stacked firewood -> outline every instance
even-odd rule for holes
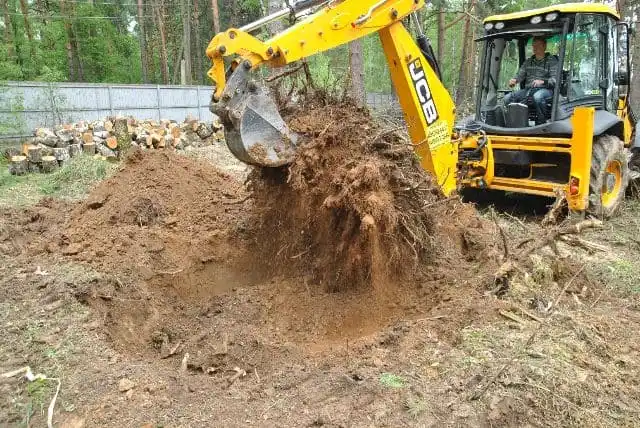
[[[222,126],[218,122],[208,123],[188,117],[183,123],[167,120],[145,120],[139,121],[131,117],[109,117],[104,120],[89,122],[82,121],[59,126],[54,129],[46,128],[37,128],[34,132],[34,137],[23,143],[21,147],[7,149],[5,154],[10,160],[9,169],[12,174],[21,175],[30,172],[52,172],[73,157],[81,153],[102,157],[112,160],[116,160],[131,147],[137,147],[143,150],[156,149],[188,150],[225,140]]]

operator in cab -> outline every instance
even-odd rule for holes
[[[509,81],[509,87],[513,87],[517,84],[524,82],[524,88],[507,94],[504,99],[504,105],[506,106],[512,103],[526,103],[527,96],[532,96],[536,112],[536,125],[545,123],[549,115],[547,105],[552,97],[554,88],[556,84],[556,75],[559,63],[557,57],[546,52],[547,43],[545,37],[535,36],[532,43],[533,54],[530,58],[526,59],[520,68],[516,76]]]

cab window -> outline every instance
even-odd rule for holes
[[[599,85],[608,73],[605,55],[608,26],[607,20],[603,15],[579,14],[576,16],[575,31],[567,36],[567,52],[570,65],[570,77],[568,97],[570,101],[574,101],[596,97],[602,97],[604,91]]]

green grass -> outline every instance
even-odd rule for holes
[[[640,285],[637,280],[640,270],[640,263],[637,261],[633,261],[623,258],[619,258],[614,260],[610,260],[600,263],[596,263],[588,267],[589,272],[608,287],[612,293],[621,297],[640,297]]]
[[[50,174],[29,173],[23,176],[14,176],[9,173],[6,160],[0,160],[0,207],[23,206],[34,204],[43,197],[48,196],[70,200],[76,200],[85,196],[93,184],[106,178],[114,172],[117,166],[103,159],[85,155],[80,155],[70,160],[67,164]]]
[[[385,372],[380,375],[379,381],[383,386],[391,388],[403,388],[406,384],[405,379],[397,375],[390,373]]]

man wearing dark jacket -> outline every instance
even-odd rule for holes
[[[545,123],[548,116],[547,107],[548,101],[552,98],[553,92],[556,82],[555,78],[559,64],[558,58],[546,52],[547,43],[545,38],[541,37],[534,37],[532,44],[534,55],[524,61],[516,76],[509,81],[509,86],[513,87],[517,84],[524,82],[524,89],[507,94],[504,99],[505,106],[511,103],[523,103],[531,90],[536,112],[536,124],[541,124]]]

